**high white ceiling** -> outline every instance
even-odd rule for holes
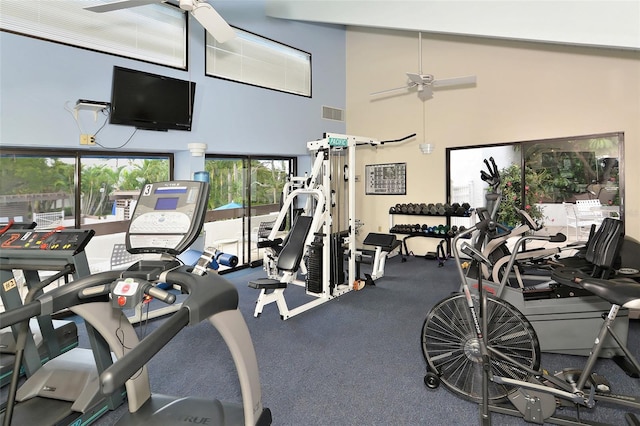
[[[640,0],[385,0],[266,0],[266,15],[278,18],[355,26],[383,28],[520,40],[640,50]]]

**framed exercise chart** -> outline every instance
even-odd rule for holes
[[[365,193],[368,195],[406,195],[406,163],[391,163],[389,164],[381,164],[365,165],[366,184]]]

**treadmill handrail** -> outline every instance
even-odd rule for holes
[[[189,314],[188,309],[183,307],[169,317],[163,324],[148,335],[143,339],[129,352],[118,360],[104,371],[100,376],[100,386],[103,394],[108,395],[117,390],[150,360],[177,334],[186,326],[189,324]]]

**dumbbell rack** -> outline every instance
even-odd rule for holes
[[[436,218],[445,219],[445,225],[447,230],[451,228],[451,217],[471,217],[473,209],[469,208],[460,213],[448,210],[444,211],[438,208],[440,214],[432,214],[430,209],[419,208],[420,205],[414,204],[415,208],[407,209],[407,212],[399,211],[395,211],[392,207],[389,212],[389,228],[391,233],[403,235],[400,253],[404,259],[409,253],[406,240],[417,237],[428,238],[435,238],[444,240],[446,247],[446,255],[448,258],[451,254],[451,239],[455,236],[447,233],[438,233],[419,231],[403,232],[394,230],[394,218],[397,216],[417,216],[429,218]],[[402,252],[404,249],[404,255]]]

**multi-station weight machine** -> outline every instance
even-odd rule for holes
[[[338,134],[326,134],[323,139],[307,142],[307,148],[315,157],[311,173],[302,177],[291,177],[283,189],[283,205],[267,240],[262,246],[266,248],[263,265],[268,277],[250,282],[248,286],[261,290],[254,313],[256,317],[260,315],[265,305],[276,302],[282,319],[287,319],[342,295],[354,289],[356,278],[356,254],[355,173],[356,147],[364,145],[375,146],[390,142],[401,142],[415,135],[392,141],[381,141],[371,138]],[[288,307],[284,292],[289,284],[305,287],[307,300],[292,309]],[[291,230],[283,242],[277,236],[288,215],[291,219]]]

